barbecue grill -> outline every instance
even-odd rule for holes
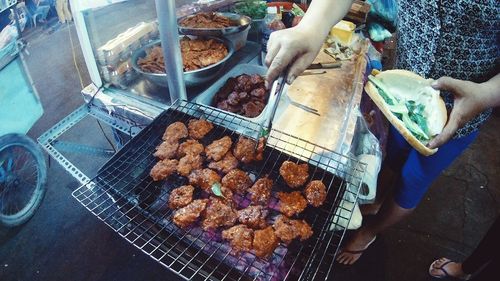
[[[153,182],[148,173],[157,161],[153,155],[156,146],[160,144],[164,130],[171,123],[181,121],[185,123],[192,118],[206,119],[214,124],[214,129],[201,141],[205,145],[226,135],[236,141],[240,135],[255,136],[260,129],[258,124],[207,106],[181,100],[167,109],[130,141],[102,167],[94,178],[74,191],[72,195],[86,208],[129,242],[185,280],[326,280],[333,276],[332,266],[349,221],[352,210],[345,208],[356,204],[342,204],[346,201],[353,203],[357,200],[365,168],[363,163],[275,129],[270,132],[262,161],[249,164],[240,163],[240,168],[248,173],[253,180],[266,175],[274,181],[273,194],[269,208],[271,221],[278,214],[276,192],[289,189],[279,174],[279,167],[284,160],[309,164],[310,179],[320,179],[327,187],[327,199],[320,208],[309,207],[298,216],[310,224],[314,232],[312,237],[303,242],[294,241],[288,245],[280,244],[269,259],[261,259],[250,253],[233,254],[227,241],[222,240],[220,231],[204,231],[198,224],[182,230],[171,221],[172,211],[166,206],[171,189],[188,183],[186,178],[174,175],[163,181]],[[248,197],[236,195],[235,200],[240,208],[247,206],[250,201]]]

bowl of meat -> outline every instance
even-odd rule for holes
[[[187,87],[193,87],[204,83],[212,79],[219,74],[226,62],[234,52],[234,47],[231,41],[224,38],[187,36],[181,36],[180,42],[184,74],[184,80]],[[132,56],[132,67],[147,79],[156,84],[164,87],[168,87],[167,78],[165,71],[163,53],[160,40],[157,40],[135,51]]]
[[[213,12],[209,13],[202,12],[180,18],[178,21],[179,31],[181,34],[202,36],[224,36],[245,31],[252,21],[250,17],[233,13],[227,13]]]

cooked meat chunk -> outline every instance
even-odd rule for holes
[[[162,160],[167,159],[171,159],[175,157],[177,150],[179,146],[178,142],[174,142],[172,143],[167,141],[163,141],[157,148],[156,146],[156,151],[153,155],[158,158]]]
[[[222,185],[230,189],[235,192],[239,193],[243,193],[252,185],[252,181],[248,175],[248,174],[241,170],[237,169],[234,169],[230,171],[222,178]]]
[[[313,232],[311,228],[307,222],[303,220],[292,220],[280,214],[273,225],[274,230],[276,235],[282,242],[286,244],[290,243],[294,239],[299,237],[302,242],[312,236]]]
[[[226,174],[230,171],[238,167],[238,161],[233,155],[230,151],[228,151],[222,160],[215,162],[211,162],[208,166],[209,168],[214,169],[224,174]]]
[[[177,171],[180,175],[185,176],[187,177],[193,170],[200,169],[202,168],[203,158],[199,155],[194,155],[188,154],[180,159],[178,164]]]
[[[188,136],[188,130],[185,125],[181,122],[174,122],[167,127],[162,138],[165,141],[172,143],[178,142],[179,140]]]
[[[222,235],[223,239],[229,240],[231,246],[233,251],[237,253],[244,251],[249,251],[252,249],[253,235],[253,230],[244,225],[240,224],[232,227],[227,230],[222,231]]]
[[[252,118],[259,116],[261,112],[262,112],[265,106],[265,104],[259,101],[250,101],[243,105],[243,112],[244,116]]]
[[[203,217],[202,226],[205,230],[211,229],[215,229],[219,227],[225,227],[232,226],[236,223],[237,215],[230,204],[218,198],[214,198],[212,197],[207,207]]]
[[[324,202],[326,198],[326,188],[322,181],[318,180],[313,180],[308,184],[304,190],[305,196],[309,204],[315,207],[317,207],[321,206]]]
[[[251,197],[251,202],[254,204],[267,205],[271,195],[272,185],[273,187],[273,181],[270,179],[266,177],[257,180],[253,185],[248,191],[250,193]]]
[[[162,160],[156,163],[154,167],[151,169],[150,174],[154,181],[158,181],[162,180],[166,178],[176,171],[178,163],[178,160],[174,159],[171,160],[167,159],[166,160]]]
[[[280,174],[288,185],[293,188],[299,187],[305,184],[309,176],[308,171],[308,165],[304,163],[305,164],[296,164],[290,161],[284,161],[280,168]]]
[[[263,152],[265,145],[263,138],[259,139],[259,143],[256,152],[255,145],[255,141],[245,137],[240,137],[233,151],[234,156],[240,161],[247,164],[253,161],[257,160],[259,161],[263,159]]]
[[[213,159],[214,161],[218,161],[222,159],[226,154],[229,150],[231,148],[232,142],[231,138],[228,136],[226,136],[218,140],[213,141],[211,144],[206,147],[205,152],[207,159]]]
[[[208,133],[213,129],[213,125],[211,122],[201,119],[191,119],[188,124],[189,134],[190,137],[194,139],[201,139]]]
[[[268,214],[268,210],[265,208],[261,206],[248,206],[247,208],[240,210],[238,210],[238,221],[242,224],[244,224],[254,229],[261,229],[267,227],[266,218]]]
[[[200,216],[203,211],[204,211],[209,200],[207,199],[199,199],[195,200],[186,206],[174,212],[173,217],[173,222],[181,228],[185,228],[190,225],[194,223]]]
[[[190,16],[183,19],[178,24],[183,27],[198,28],[223,28],[237,25],[229,19],[229,18],[216,13],[210,12],[200,12],[194,15]]]
[[[194,187],[190,185],[185,185],[174,189],[171,191],[168,204],[170,209],[177,209],[185,206],[192,202],[193,199]]]
[[[187,154],[194,155],[200,155],[204,150],[204,146],[196,140],[190,139],[180,144],[177,152],[177,156],[180,158],[186,156]]]
[[[267,228],[260,230],[254,231],[253,248],[257,256],[261,258],[268,258],[274,251],[279,244],[279,240],[276,235],[272,226],[268,226]]]
[[[221,177],[214,171],[210,169],[206,168],[204,169],[200,169],[192,171],[188,178],[189,178],[189,182],[190,184],[201,188],[207,192],[211,193],[211,188],[214,183],[220,183],[221,181]]]
[[[256,87],[265,87],[265,81],[263,77],[257,74],[252,74],[250,78],[251,83]]]
[[[307,202],[298,190],[290,193],[282,192],[278,192],[277,195],[280,200],[279,205],[280,212],[284,214],[289,217],[293,216],[293,215],[301,213],[307,206]]]

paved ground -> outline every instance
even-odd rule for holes
[[[427,271],[428,265],[434,258],[444,255],[460,260],[471,252],[500,210],[500,132],[500,117],[496,114],[484,127],[475,143],[435,182],[425,199],[411,218],[385,232],[353,267],[338,267],[338,280],[385,280],[389,281],[412,280],[430,280]],[[126,242],[77,203],[71,196],[71,192],[78,186],[77,182],[53,160],[49,168],[48,192],[42,205],[33,218],[26,225],[12,230],[0,229],[0,280],[89,280],[176,280],[168,271]],[[68,28],[56,29],[44,27],[30,37],[28,64],[43,103],[45,114],[28,134],[35,139],[56,122],[82,104],[79,79],[73,61]],[[85,120],[80,126],[63,137],[68,140],[78,140],[90,145],[109,147],[98,126],[93,120]],[[67,157],[76,160],[86,173],[92,175],[106,159],[100,158],[89,160],[88,156],[72,154]],[[81,68],[84,85],[89,83],[75,31],[71,29],[75,44],[76,63]],[[109,128],[104,131],[110,136]]]

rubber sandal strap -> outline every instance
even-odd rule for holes
[[[444,268],[446,265],[454,261],[450,260],[448,260],[439,267],[435,269],[441,270],[445,275],[445,277],[451,277],[451,276]]]

